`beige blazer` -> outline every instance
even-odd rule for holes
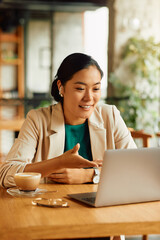
[[[19,135],[8,154],[5,161],[0,168],[0,186],[5,187],[10,187],[15,185],[13,178],[13,175],[17,172],[22,172],[27,164],[32,162],[38,162],[49,159],[53,158],[60,155],[64,153],[65,135],[65,128],[63,111],[60,103],[53,105],[46,108],[34,109],[30,111],[27,115],[26,119],[20,131]],[[98,104],[94,111],[88,120],[92,155],[94,160],[99,159],[103,159],[103,155],[105,150],[106,149],[131,148],[135,148],[136,146],[124,122],[121,117],[119,112],[115,106],[104,104]]]

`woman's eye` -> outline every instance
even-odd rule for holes
[[[101,89],[99,88],[94,88],[94,91],[99,91]]]
[[[76,89],[80,91],[84,90],[84,88],[79,88],[81,87],[77,88]]]

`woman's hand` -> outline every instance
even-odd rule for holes
[[[90,169],[84,169],[82,168],[94,167],[101,167],[102,165],[102,160],[99,160],[89,161],[81,157],[78,153],[79,147],[80,149],[80,144],[78,144],[74,146],[74,148],[66,152],[63,155],[59,156],[63,159],[61,160],[60,161],[61,167],[63,167],[65,164],[65,168],[60,168],[59,170],[55,170],[47,177],[51,180],[55,182],[70,184],[80,184],[88,182],[92,182],[94,171],[92,168]]]
[[[93,162],[94,162],[99,166],[97,167],[102,167],[103,160],[93,160]]]
[[[65,153],[60,156],[59,157],[59,169],[62,168],[83,168],[94,167],[98,167],[98,164],[94,161],[90,161],[85,159],[79,155],[78,151],[80,147],[80,145],[79,143],[75,145],[73,149],[70,150],[65,152]]]
[[[65,176],[65,181],[68,182],[68,181],[77,183],[78,176],[80,177],[80,172],[82,173],[83,168],[89,168],[98,167],[98,165],[97,163],[93,161],[89,161],[85,159],[78,154],[78,151],[80,147],[80,144],[78,144],[74,146],[74,148],[57,157],[47,160],[39,162],[28,164],[25,166],[24,171],[25,172],[37,172],[41,173],[42,177],[47,177],[51,174],[54,173],[63,168],[69,168],[71,173],[71,168],[74,169],[73,174],[68,173],[67,176],[69,175],[71,176],[72,174],[72,177],[69,177],[69,178]],[[82,179],[85,174],[81,176],[82,177],[81,181],[87,182],[89,180],[87,179]],[[81,171],[78,171],[78,168],[81,168]],[[63,178],[64,180],[64,175]],[[72,180],[67,180],[70,179]],[[77,177],[76,175],[77,173]]]
[[[92,179],[94,174],[94,170],[92,169],[78,169],[68,168],[64,168],[53,172],[52,174],[48,176],[49,179],[55,182],[61,183],[72,184],[80,184],[88,182],[92,182]]]

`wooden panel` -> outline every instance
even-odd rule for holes
[[[20,60],[21,58],[21,66],[18,66],[18,94],[19,98],[24,98],[24,31],[22,27],[20,26],[19,25],[17,32],[18,30],[18,34],[21,40],[19,45],[18,46],[18,54]]]
[[[22,64],[22,60],[20,59],[4,59],[6,60],[2,59],[1,60],[1,64],[6,65],[18,65]]]
[[[24,36],[23,28],[22,26],[18,26],[15,30],[15,32],[13,33],[6,33],[1,31],[3,30],[0,30],[0,97],[2,100],[3,94],[2,82],[1,75],[1,68],[5,65],[10,65],[17,69],[17,84],[18,98],[23,99],[24,97],[24,39],[23,34]],[[19,131],[24,121],[24,105],[22,104],[17,103],[17,99],[12,98],[14,99],[9,99],[12,101],[11,105],[17,106],[17,116],[12,119],[2,119],[1,110],[1,106],[0,109],[0,130],[4,130]],[[18,58],[12,59],[2,59],[1,56],[1,44],[5,44],[3,43],[12,43],[17,44],[15,56]],[[3,149],[1,149],[1,133],[0,135],[0,155],[3,156]],[[4,110],[5,106],[5,104],[3,108]]]
[[[0,32],[1,30],[0,35],[0,42],[12,42],[19,43],[20,42],[20,38],[16,35],[16,32],[15,34],[9,33],[2,33],[1,29]]]
[[[9,120],[0,120],[0,130],[6,130],[19,131],[25,119],[23,118],[20,119],[16,118],[15,119]]]

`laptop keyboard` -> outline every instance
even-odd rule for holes
[[[82,200],[92,203],[95,203],[95,197],[86,197],[82,198]]]

